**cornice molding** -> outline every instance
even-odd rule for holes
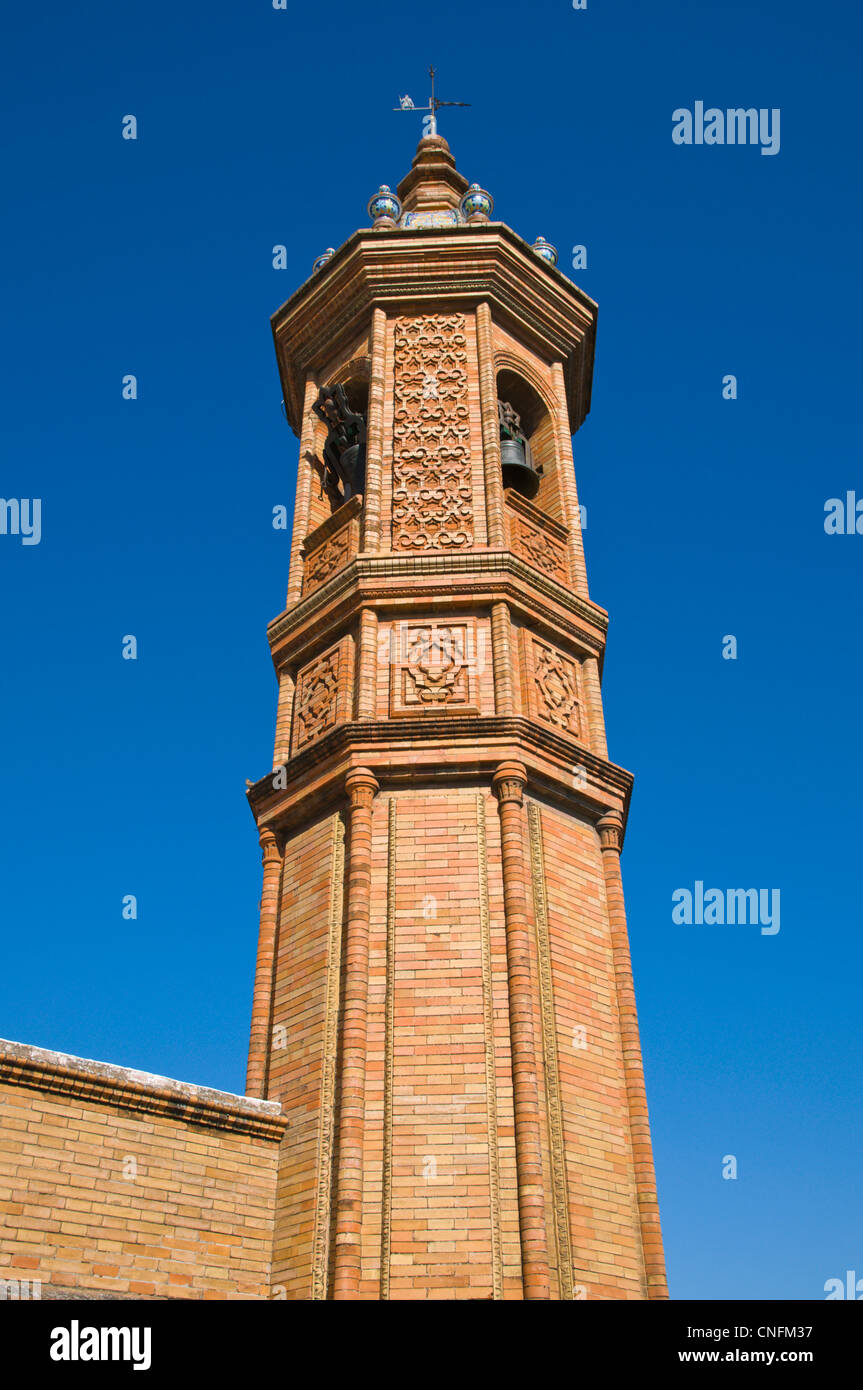
[[[611,809],[617,809],[625,822],[634,779],[631,772],[601,758],[573,739],[521,716],[459,716],[451,713],[393,720],[362,720],[339,724],[316,743],[282,764],[284,771],[273,769],[246,790],[255,822],[284,830],[280,817],[289,809],[289,819],[299,819],[308,813],[304,797],[309,788],[311,799],[338,796],[343,792],[345,774],[353,759],[370,769],[380,785],[416,784],[417,780],[472,784],[492,776],[503,762],[515,760],[527,766],[528,782],[595,821]],[[423,764],[416,756],[425,749],[434,756],[438,745],[460,752],[458,757]],[[273,778],[279,772],[280,787],[274,789]],[[472,752],[465,757],[465,744]]]
[[[0,1039],[0,1082],[77,1100],[118,1107],[204,1128],[214,1128],[278,1143],[289,1125],[279,1103],[239,1096],[109,1064]]]
[[[277,670],[291,658],[291,637],[296,634],[300,647],[307,641],[302,631],[329,609],[333,610],[318,635],[344,621],[347,614],[377,600],[388,603],[397,598],[431,597],[438,593],[469,602],[479,593],[490,589],[495,597],[503,595],[529,610],[532,595],[541,595],[570,615],[569,636],[601,659],[608,626],[608,613],[598,605],[572,591],[508,551],[481,550],[448,555],[433,553],[360,555],[268,625],[267,634]],[[413,583],[440,574],[440,586]],[[376,591],[375,584],[391,580],[401,581]]]
[[[305,373],[319,370],[361,332],[374,306],[397,310],[432,302],[470,308],[484,300],[498,310],[502,325],[513,327],[526,345],[549,361],[563,362],[571,429],[574,433],[589,411],[597,305],[558,270],[539,258],[525,241],[502,222],[434,229],[360,230],[353,234],[318,273],[305,282],[271,318],[288,419],[298,437],[300,433]]]

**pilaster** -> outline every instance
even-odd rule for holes
[[[647,1103],[620,866],[623,824],[620,814],[614,810],[602,818],[597,826],[601,849],[613,953],[624,1067],[647,1289],[647,1296],[652,1299],[668,1299],[668,1294],[648,1114]]]
[[[251,1032],[246,1085],[246,1095],[266,1099],[274,962],[278,925],[281,854],[278,839],[272,830],[263,828],[259,837],[262,853],[263,885],[260,909],[260,925],[253,997]]]
[[[503,885],[512,1059],[519,1222],[521,1241],[524,1294],[525,1300],[548,1300],[551,1295],[543,1177],[540,1101],[537,1080],[538,1071],[533,1024],[534,1000],[531,976],[527,885],[529,880],[524,857],[523,793],[528,778],[524,766],[512,760],[501,764],[493,777],[493,788],[497,797],[501,829]]]
[[[334,1241],[334,1278],[333,1295],[336,1300],[356,1300],[359,1296],[361,1270],[362,1201],[369,962],[369,924],[371,881],[371,840],[372,804],[380,785],[368,768],[355,768],[348,775],[345,784],[349,805],[347,889],[341,1043],[341,1095],[338,1130],[338,1161]]]

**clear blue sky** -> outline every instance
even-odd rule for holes
[[[672,1296],[822,1298],[825,1279],[863,1268],[860,1165],[861,901],[860,811],[861,536],[825,536],[824,500],[863,487],[859,442],[859,7],[849,4],[594,1],[580,14],[569,3],[293,4],[50,3],[11,13],[3,85],[5,232],[2,496],[43,499],[41,544],[0,536],[3,605],[1,831],[3,929],[0,1035],[233,1090],[243,1089],[260,883],[259,850],[243,787],[270,767],[276,696],[264,626],[284,605],[289,538],[271,528],[272,506],[291,502],[298,447],[284,420],[267,316],[307,277],[314,257],[365,223],[368,196],[408,171],[420,121],[390,111],[399,92],[425,99],[429,61],[439,68],[438,94],[474,103],[441,119],[463,173],[494,193],[497,215],[526,237],[589,248],[579,284],[601,304],[592,413],[575,443],[592,593],[612,616],[604,689],[611,756],[637,774],[624,869]],[[673,145],[671,111],[695,103],[781,108],[781,151]],[[781,931],[673,924],[671,894],[694,885],[781,889]],[[739,376],[739,400],[721,400],[723,374]],[[123,374],[139,377],[139,400],[121,400]],[[139,920],[122,921],[121,897],[138,895]],[[139,661],[120,659],[125,633],[138,636]],[[126,113],[139,118],[138,142],[120,139]],[[288,245],[288,270],[272,270],[273,244]],[[739,1179],[721,1180],[723,1155],[737,1155]],[[722,660],[723,635],[738,637],[739,659]]]

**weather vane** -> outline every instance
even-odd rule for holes
[[[464,102],[444,101],[436,98],[434,92],[435,69],[432,65],[429,69],[429,74],[431,81],[431,97],[428,105],[416,107],[410,96],[399,96],[400,106],[392,109],[397,111],[424,112],[429,113],[424,118],[424,127],[427,123],[428,128],[425,134],[436,135],[437,131],[436,113],[439,108],[445,106],[451,107],[455,106],[464,107],[472,104]]]

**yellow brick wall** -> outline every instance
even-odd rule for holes
[[[277,1144],[271,1140],[183,1122],[167,1116],[129,1111],[119,1106],[2,1083],[0,1087],[0,1278],[28,1278],[63,1287],[140,1296],[231,1299],[268,1297]]]
[[[290,1126],[282,1145],[275,1227],[272,1276],[274,1288],[291,1300],[312,1297],[316,1199],[320,1162],[331,1168],[331,1150],[319,1156],[322,1076],[325,1042],[329,932],[333,873],[333,847],[339,826],[333,813],[294,834],[285,845],[273,1010],[268,1097],[280,1101]]]
[[[564,1125],[566,1165],[574,1269],[588,1299],[646,1297],[610,934],[600,852],[594,827],[549,805],[542,805],[541,814],[553,979],[557,1050]]]

